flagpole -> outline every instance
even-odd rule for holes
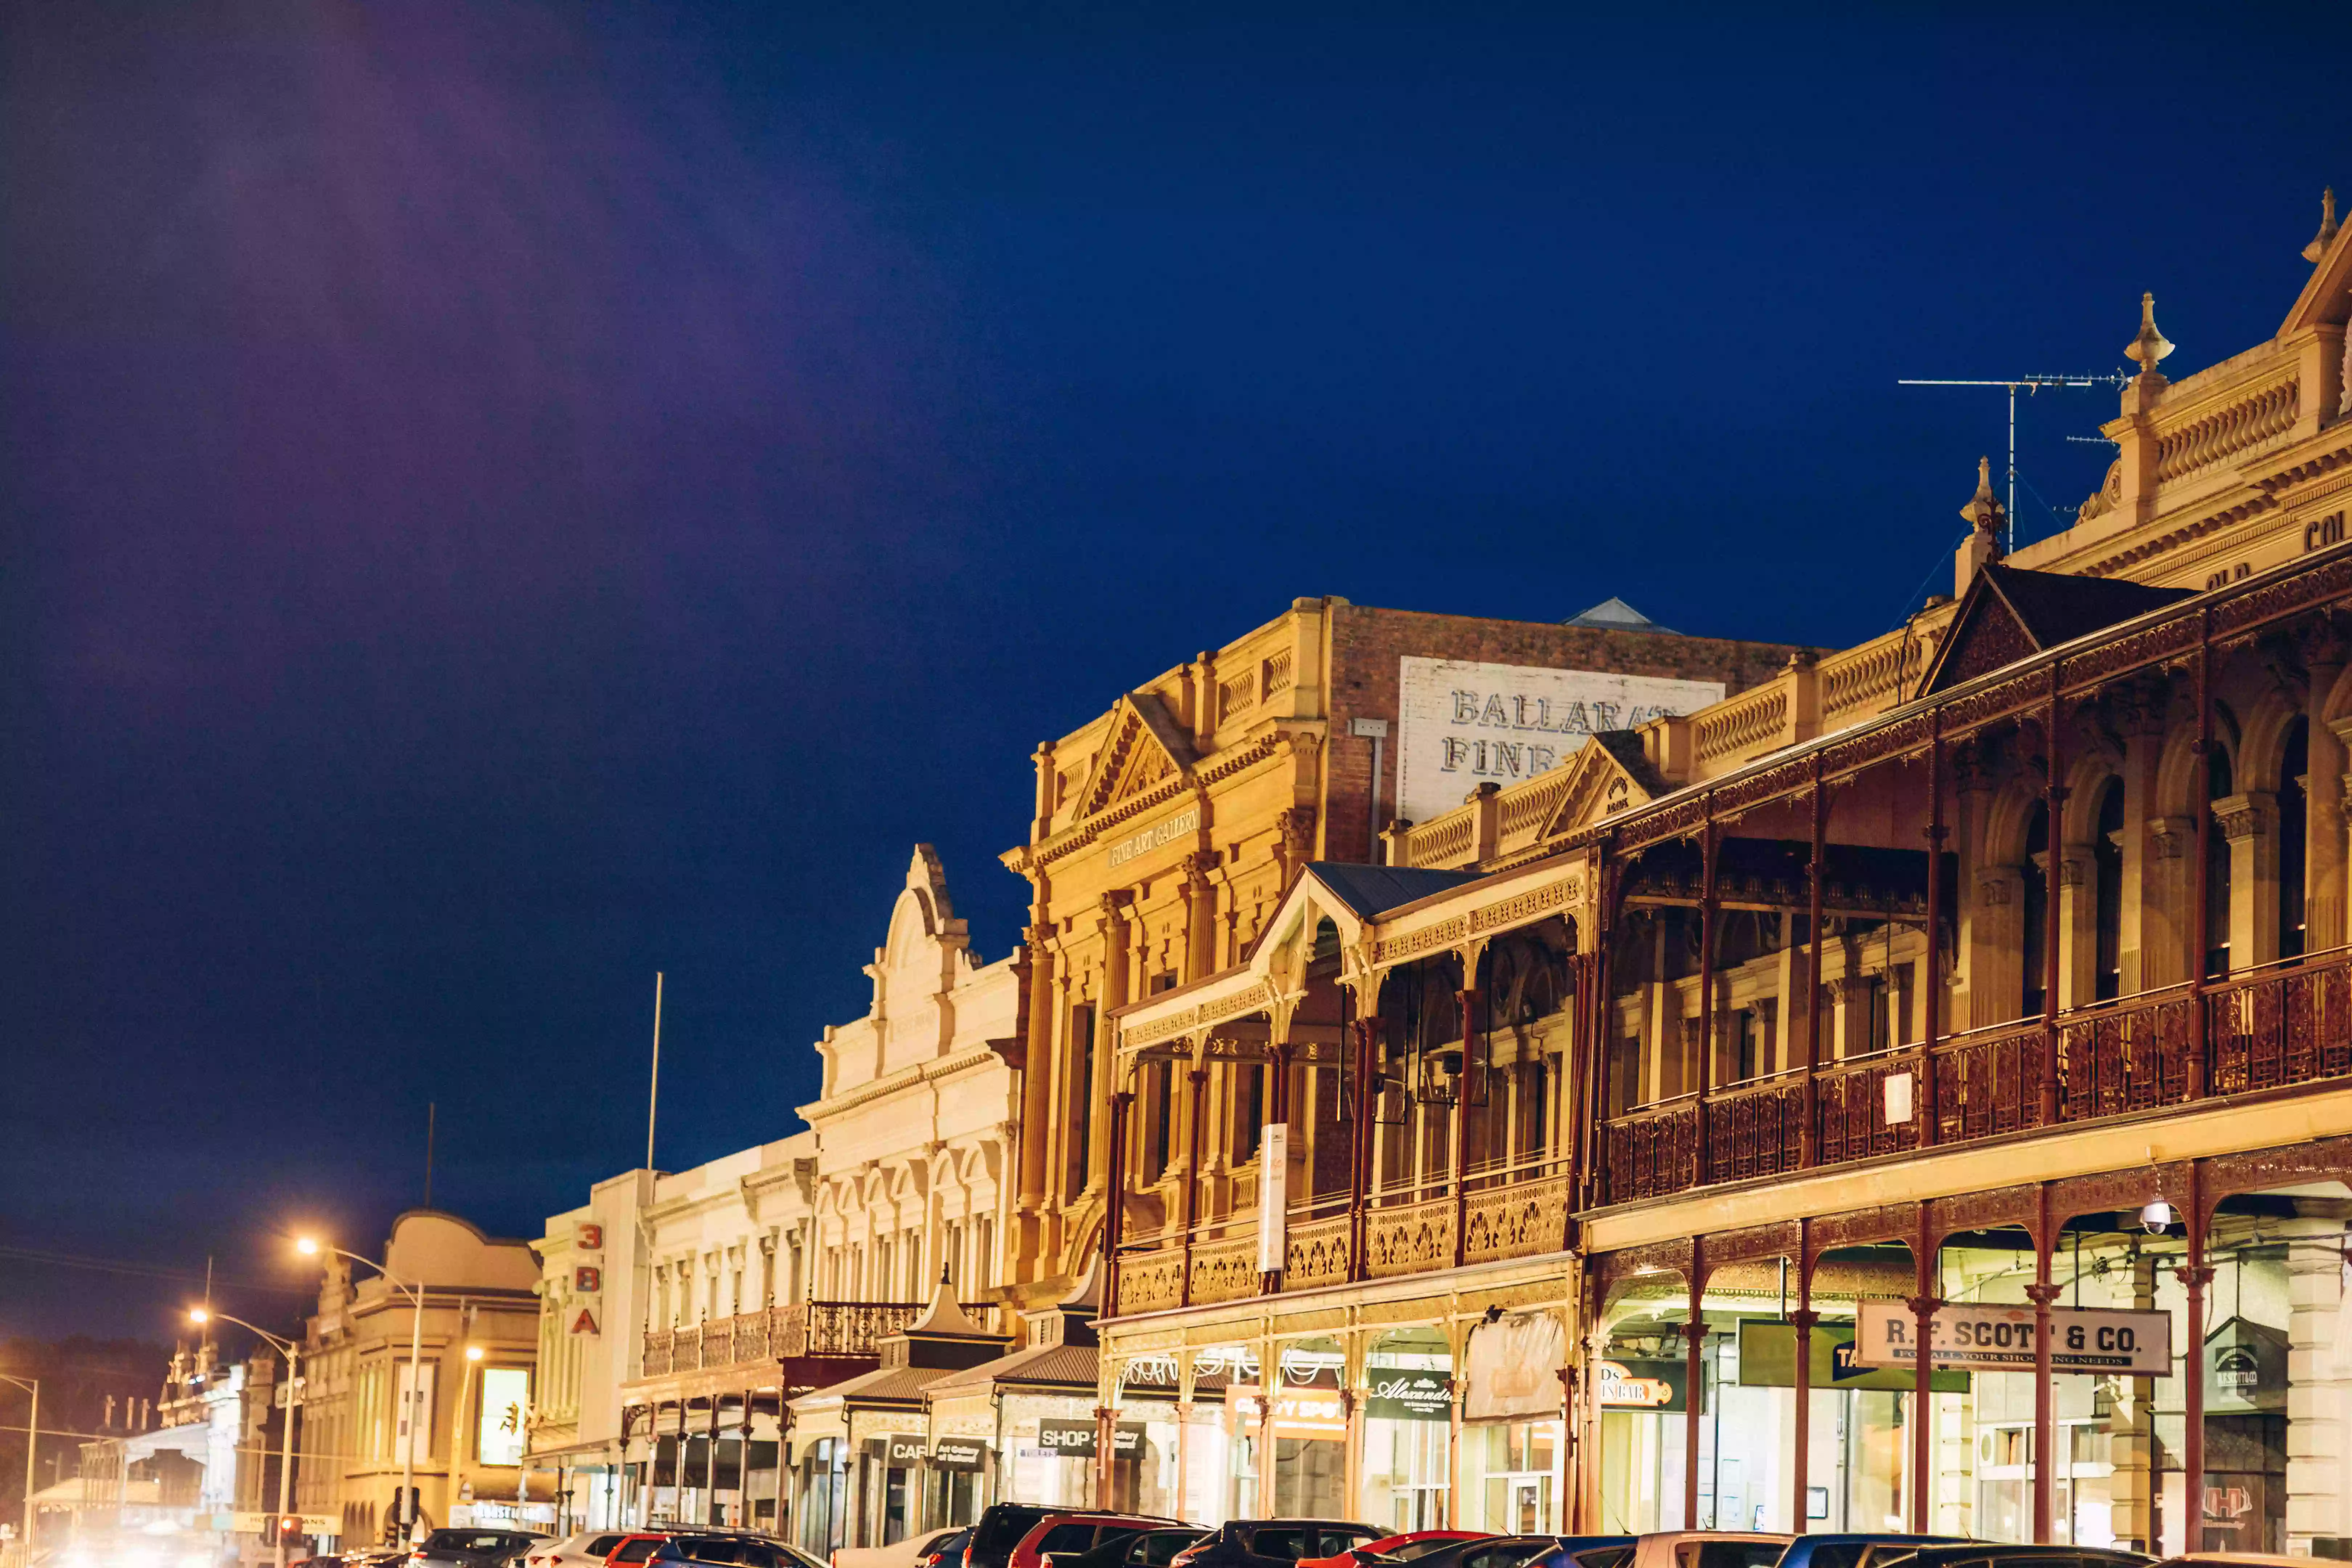
[[[646,1166],[650,1171],[655,1169],[655,1148],[656,1121],[657,1107],[663,979],[662,972],[656,972],[656,1005],[654,1022],[651,1077],[649,1086],[647,1140]]]

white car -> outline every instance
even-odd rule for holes
[[[559,1542],[542,1542],[523,1559],[527,1568],[604,1568],[614,1549],[631,1532],[612,1530],[577,1533]]]

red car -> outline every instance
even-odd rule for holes
[[[1081,1553],[1115,1537],[1139,1534],[1156,1526],[1175,1525],[1181,1521],[1155,1517],[1097,1512],[1048,1513],[1030,1528],[1011,1552],[1005,1568],[1043,1568],[1045,1553]]]
[[[1485,1539],[1485,1532],[1450,1530],[1423,1530],[1367,1541],[1348,1552],[1327,1557],[1300,1560],[1297,1568],[1358,1568],[1359,1553],[1389,1557],[1408,1562],[1449,1542]]]

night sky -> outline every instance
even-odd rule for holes
[[[310,1224],[365,1252],[422,1190],[426,1102],[438,1102],[437,1203],[517,1236],[641,1157],[654,971],[667,970],[662,1164],[676,1169],[793,1131],[824,1024],[853,1018],[912,843],[935,842],[984,961],[1010,949],[1024,889],[993,858],[1026,833],[1031,751],[1160,671],[1316,594],[1411,608],[1558,620],[1613,594],[1685,631],[1844,645],[1885,630],[1948,573],[1979,453],[2001,454],[2000,394],[1897,389],[1896,378],[2115,371],[2150,288],[2180,375],[2266,338],[2302,286],[2323,183],[2352,187],[2352,35],[2340,6],[1787,10],[1205,6],[100,4],[13,4],[0,42],[0,1331],[161,1334],[213,1255],[237,1310],[285,1320],[299,1303],[282,1237]],[[2023,533],[2050,532],[2104,472],[2104,391],[2046,394],[2022,409]]]

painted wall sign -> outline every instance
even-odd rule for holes
[[[1110,868],[1116,868],[1142,854],[1167,845],[1183,835],[1195,831],[1199,826],[1199,812],[1196,806],[1177,814],[1112,846],[1108,852],[1108,864]]]
[[[2129,1373],[2161,1376],[2169,1374],[2171,1319],[2168,1313],[2059,1308],[2052,1310],[2052,1364],[2054,1372],[2073,1373]],[[2032,1371],[2036,1363],[2035,1313],[2032,1307],[1965,1304],[1941,1307],[1932,1319],[1931,1364]],[[1856,1360],[1867,1366],[1911,1366],[1916,1360],[1916,1321],[1906,1305],[1896,1301],[1869,1300],[1859,1303]]]
[[[1371,1418],[1398,1420],[1448,1421],[1451,1416],[1454,1401],[1453,1379],[1447,1373],[1376,1367],[1368,1370],[1369,1385],[1366,1413]]]
[[[1465,1363],[1466,1391],[1463,1405],[1465,1421],[1514,1418],[1549,1419],[1558,1416],[1564,1407],[1565,1386],[1559,1373],[1566,1363],[1566,1334],[1561,1320],[1551,1312],[1507,1313],[1494,1321],[1479,1324],[1470,1334]]]
[[[1630,729],[1662,715],[1688,713],[1725,697],[1724,683],[1410,657],[1401,659],[1397,793],[1399,816],[1421,823],[1458,806],[1478,784],[1490,781],[1507,785],[1548,771],[1574,753],[1597,731]]]

